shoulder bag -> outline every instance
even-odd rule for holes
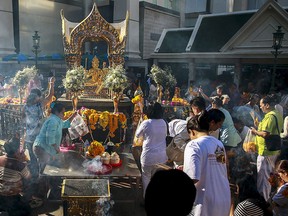
[[[280,132],[279,130],[277,118],[276,116],[272,114],[274,117],[276,121],[276,125],[278,133],[277,135],[270,135],[265,138],[265,145],[268,151],[277,151],[281,149],[282,144],[282,140],[280,136]]]

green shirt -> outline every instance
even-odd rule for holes
[[[278,111],[274,110],[272,111],[271,111],[266,114],[265,115],[263,119],[259,124],[258,129],[258,131],[264,131],[268,132],[272,135],[275,135],[281,133],[283,126],[283,118],[281,114]],[[256,136],[256,141],[258,148],[258,154],[264,156],[269,156],[279,154],[279,151],[268,151],[265,145],[265,140],[264,138],[260,136]],[[278,132],[276,124],[276,120],[274,116],[276,116],[278,124],[279,132]]]

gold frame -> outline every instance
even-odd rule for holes
[[[64,49],[64,53],[67,66],[71,69],[74,65],[81,66],[82,48],[84,41],[90,41],[95,42],[101,39],[107,42],[108,46],[108,56],[109,66],[115,65],[124,64],[124,54],[125,50],[129,15],[127,11],[125,20],[119,23],[108,23],[101,15],[98,10],[96,3],[94,3],[92,9],[90,13],[84,20],[79,23],[74,23],[67,20],[64,16],[63,8],[61,11],[62,26],[62,30]]]

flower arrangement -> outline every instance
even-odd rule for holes
[[[128,86],[128,79],[125,73],[125,69],[124,69],[123,65],[118,65],[114,67],[109,67],[109,69],[108,73],[104,82],[104,86],[108,88],[114,92],[120,93],[121,92]]]
[[[162,69],[156,65],[152,65],[152,67],[150,71],[151,73],[150,77],[158,84],[165,87],[172,87],[176,86],[177,82],[175,77],[172,75],[172,71],[171,68],[167,67],[164,68],[166,69]]]
[[[19,70],[16,74],[13,80],[13,84],[19,88],[20,89],[25,89],[30,80],[34,78],[36,76],[37,72],[37,70],[35,66],[31,67],[27,67],[22,70]]]
[[[93,140],[88,148],[87,156],[93,157],[97,157],[95,156],[100,155],[104,153],[105,149],[103,145],[99,142],[95,140],[94,141]]]
[[[67,78],[63,79],[63,84],[67,92],[68,91],[74,93],[80,93],[84,90],[85,84],[85,79],[86,81],[85,74],[85,70],[82,66],[76,67],[78,66],[74,66],[72,69],[67,71],[66,73],[66,77]]]

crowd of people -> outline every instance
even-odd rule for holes
[[[288,117],[283,118],[287,112],[279,103],[278,97],[274,94],[262,95],[255,93],[240,95],[235,84],[231,84],[228,91],[224,91],[224,85],[219,85],[211,95],[207,96],[202,88],[192,88],[187,91],[190,101],[190,116],[185,119],[174,119],[168,122],[164,117],[164,111],[162,105],[156,102],[157,96],[157,89],[152,86],[144,111],[148,119],[141,122],[135,132],[135,137],[143,140],[139,166],[142,176],[143,194],[147,215],[175,215],[175,210],[180,215],[211,215],[215,216],[236,215],[288,215],[288,159],[287,155]],[[60,103],[52,101],[55,78],[50,78],[48,92],[45,98],[39,89],[31,89],[27,98],[27,102],[23,109],[22,117],[25,121],[25,144],[21,146],[19,137],[15,136],[4,145],[7,154],[0,157],[0,211],[6,211],[11,215],[26,215],[34,207],[41,205],[42,201],[38,191],[41,174],[48,162],[54,159],[59,152],[63,128],[68,128],[75,115],[71,116],[68,120],[63,121],[65,107]],[[255,150],[244,151],[243,143],[249,133],[255,136]],[[274,136],[281,137],[282,145],[278,148],[271,149],[268,145],[268,139]],[[177,208],[171,202],[166,198],[179,199],[179,192],[186,192],[184,198],[186,202],[177,202]],[[172,143],[178,152],[177,160],[169,155],[167,149]],[[169,170],[158,170],[158,164],[169,164]],[[24,149],[29,151],[29,160],[25,163]],[[49,107],[50,115],[45,117],[44,107]],[[155,211],[155,200],[163,200],[159,204],[159,208]],[[174,138],[168,144],[166,139],[168,135]],[[237,195],[230,195],[235,185]],[[156,84],[151,80],[151,86]]]
[[[236,85],[231,84],[228,91],[224,91],[224,85],[219,85],[211,95],[207,96],[201,87],[196,90],[190,89],[193,94],[189,94],[191,113],[187,119],[174,119],[168,123],[163,117],[163,111],[160,104],[156,103],[148,97],[150,109],[158,112],[158,118],[151,117],[140,124],[135,133],[136,138],[143,137],[143,149],[140,160],[142,168],[143,194],[145,201],[150,198],[146,197],[146,191],[153,179],[159,163],[165,163],[165,147],[168,159],[167,163],[173,169],[180,169],[189,176],[196,186],[196,198],[190,215],[250,215],[288,215],[288,207],[287,166],[288,161],[287,152],[287,140],[288,136],[287,125],[288,120],[286,107],[282,107],[278,96],[274,94],[261,95],[256,92],[240,94]],[[255,150],[243,148],[243,143],[248,133],[255,137]],[[182,152],[180,157],[175,157],[169,147],[173,142],[173,148],[177,148],[177,153]],[[173,136],[172,142],[164,144],[166,135]],[[278,137],[277,141],[273,139],[272,144],[275,148],[269,148],[271,137]],[[277,184],[272,184],[272,177],[277,178]],[[147,169],[147,158],[149,158],[149,169]],[[231,195],[234,191],[235,186],[237,195]],[[279,140],[281,142],[280,146],[276,147]]]

